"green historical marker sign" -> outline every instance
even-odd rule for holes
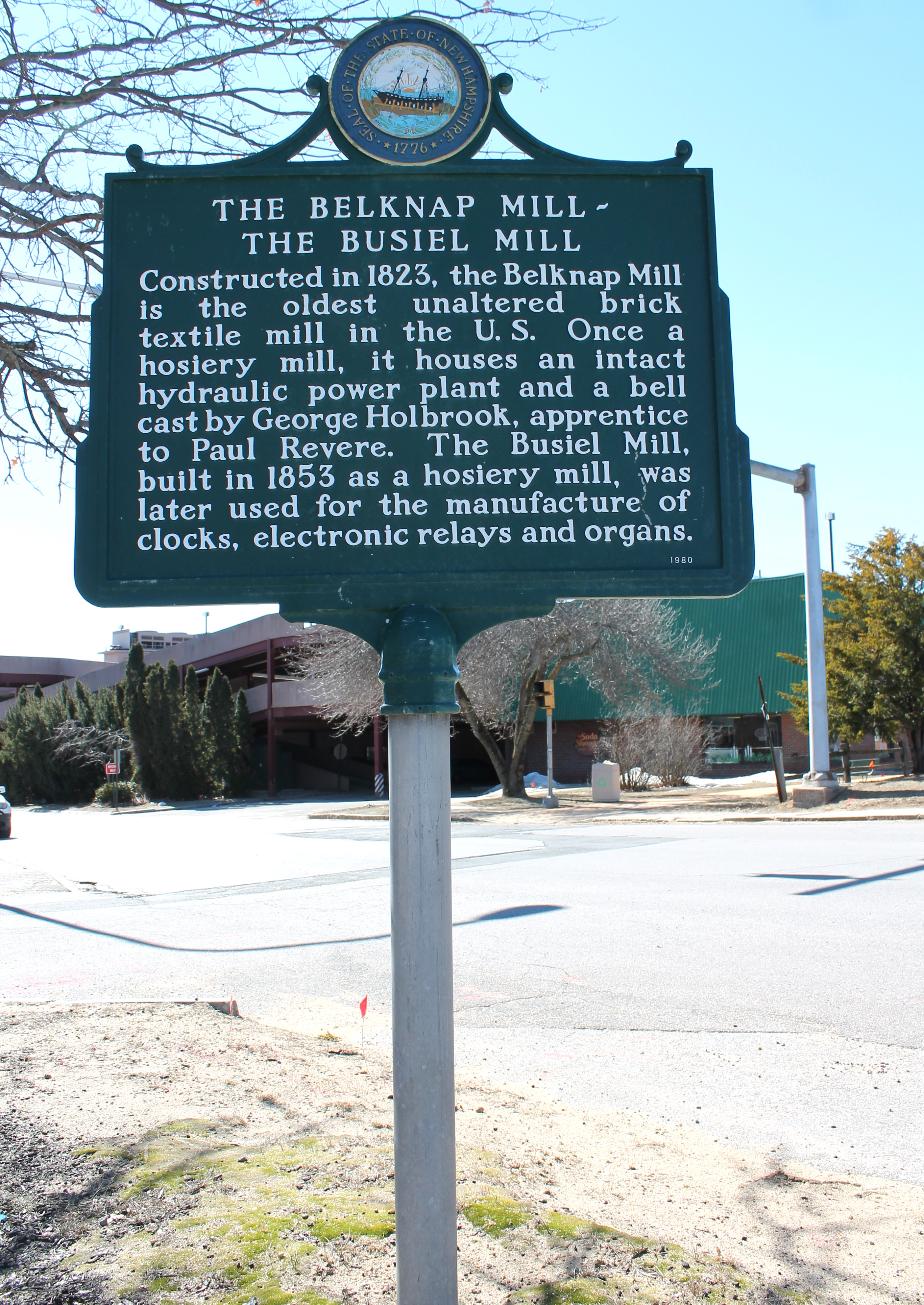
[[[104,288],[94,310],[91,433],[78,456],[77,580],[83,595],[99,604],[278,601],[285,614],[340,623],[376,640],[386,612],[420,602],[445,611],[462,635],[503,619],[547,609],[557,597],[617,595],[723,595],[740,590],[754,570],[748,447],[735,425],[727,305],[717,280],[711,172],[684,166],[688,152],[652,165],[597,162],[551,152],[515,126],[461,38],[450,48],[440,24],[381,24],[346,51],[313,120],[280,147],[227,167],[156,168],[129,152],[137,172],[107,177]],[[286,159],[325,128],[347,156],[344,162],[298,164]],[[489,162],[471,157],[494,128],[535,157]]]

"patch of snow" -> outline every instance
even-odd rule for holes
[[[693,776],[686,777],[686,782],[689,786],[699,788],[730,787],[740,787],[759,784],[764,785],[775,783],[774,771],[770,770],[749,775],[724,778],[705,778]]]

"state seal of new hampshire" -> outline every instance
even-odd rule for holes
[[[471,143],[484,124],[490,105],[490,81],[476,49],[451,28],[430,20],[408,17],[379,23],[365,30],[343,50],[334,68],[329,87],[331,113],[350,144],[372,159],[396,165],[421,166],[450,158]]]

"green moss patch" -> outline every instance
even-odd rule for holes
[[[152,1194],[157,1198],[158,1246],[152,1246],[147,1232],[130,1233],[111,1246],[113,1283],[120,1295],[133,1301],[178,1302],[198,1297],[201,1281],[208,1279],[210,1305],[242,1305],[254,1299],[261,1305],[334,1305],[328,1297],[309,1286],[312,1260],[321,1244],[344,1238],[385,1238],[395,1231],[395,1218],[391,1190],[368,1187],[360,1191],[335,1186],[352,1167],[328,1153],[316,1138],[304,1137],[262,1149],[236,1146],[207,1121],[178,1120],[147,1133],[127,1151],[128,1165],[120,1193],[127,1210],[148,1211]],[[81,1249],[85,1258],[90,1249],[86,1242]]]
[[[613,1301],[621,1305],[664,1305],[664,1298],[663,1289],[660,1285],[656,1286],[641,1282],[629,1276],[618,1275],[607,1279],[607,1287],[611,1291]]]
[[[210,1282],[209,1302],[215,1305],[241,1305],[255,1297],[260,1305],[293,1305],[305,1298],[282,1282],[282,1269],[299,1259],[288,1239],[300,1220],[295,1211],[281,1217],[267,1209],[243,1211],[220,1226],[208,1219],[174,1221],[167,1232],[171,1245],[152,1247],[149,1238],[141,1232],[119,1244],[116,1269],[121,1285],[120,1295],[155,1301],[190,1300],[198,1284],[207,1276]]]
[[[172,1122],[146,1134],[126,1153],[132,1162],[123,1184],[122,1194],[127,1200],[150,1191],[175,1192],[218,1178],[240,1188],[257,1188],[262,1181],[265,1191],[275,1186],[280,1177],[297,1173],[308,1164],[317,1164],[321,1157],[321,1147],[317,1139],[309,1137],[254,1153],[229,1144],[203,1145],[203,1140],[218,1130],[207,1121],[184,1120]]]
[[[172,1136],[182,1136],[188,1138],[209,1136],[219,1131],[221,1126],[207,1118],[191,1117],[164,1122],[142,1136],[140,1140],[141,1144],[149,1140]]]
[[[655,1274],[667,1282],[688,1287],[697,1299],[712,1305],[731,1305],[735,1301],[743,1299],[743,1295],[751,1286],[750,1280],[737,1268],[722,1261],[695,1258],[678,1245],[671,1243],[650,1242],[634,1254],[634,1266],[640,1271]]]
[[[631,1235],[611,1226],[559,1211],[544,1213],[536,1228],[554,1243],[564,1243],[568,1250],[568,1259],[562,1259],[562,1267],[577,1268],[582,1261],[596,1266],[599,1276],[591,1279],[572,1277],[546,1282],[512,1295],[509,1302],[538,1302],[542,1305],[589,1301],[613,1302],[622,1305],[663,1305],[667,1302],[704,1302],[708,1305],[736,1305],[755,1301],[751,1282],[737,1267],[720,1260],[693,1256],[680,1245]]]
[[[606,1305],[615,1299],[604,1284],[594,1279],[570,1279],[556,1283],[543,1283],[536,1287],[520,1290],[508,1299],[513,1303],[527,1305]]]
[[[323,1243],[342,1237],[356,1238],[360,1237],[383,1238],[395,1232],[395,1217],[393,1204],[385,1199],[376,1201],[368,1195],[354,1192],[341,1192],[327,1197],[315,1197],[311,1204],[316,1213],[311,1214],[305,1225],[308,1232]]]
[[[115,1239],[98,1228],[74,1248],[70,1268],[98,1274],[104,1248],[105,1270],[112,1292],[132,1305],[181,1305],[204,1298],[214,1305],[338,1305],[318,1288],[335,1289],[329,1271],[343,1255],[353,1265],[367,1253],[381,1272],[391,1260],[386,1248],[364,1251],[361,1243],[385,1239],[395,1232],[393,1193],[383,1176],[392,1167],[377,1142],[299,1137],[273,1146],[246,1148],[236,1143],[238,1126],[185,1118],[149,1131],[133,1147],[112,1149],[124,1169],[119,1196],[128,1219]],[[471,1187],[460,1211],[478,1236],[497,1239],[498,1274],[509,1255],[518,1262],[514,1282],[523,1282],[521,1253],[534,1256],[536,1284],[512,1292],[508,1305],[758,1305],[810,1305],[810,1296],[795,1289],[756,1289],[734,1265],[688,1254],[680,1245],[634,1236],[589,1218],[526,1203],[482,1176],[480,1185]],[[339,1251],[325,1249],[340,1240],[354,1244]],[[102,1144],[84,1153],[108,1156]]]
[[[577,1241],[591,1236],[613,1241],[620,1241],[630,1248],[646,1248],[651,1244],[645,1239],[624,1233],[613,1227],[559,1211],[551,1211],[538,1223],[540,1231],[559,1240],[568,1241]]]
[[[131,1233],[110,1246],[112,1282],[120,1297],[147,1302],[181,1302],[199,1296],[202,1280],[209,1280],[209,1305],[243,1305],[255,1298],[259,1305],[335,1305],[327,1297],[309,1287],[304,1276],[319,1242],[342,1234],[384,1236],[395,1229],[387,1192],[377,1203],[373,1195],[344,1194],[319,1198],[311,1193],[310,1176],[321,1174],[325,1187],[333,1176],[334,1165],[316,1137],[305,1137],[262,1149],[247,1149],[230,1143],[209,1120],[174,1120],[147,1133],[122,1153],[128,1167],[119,1193],[127,1211],[147,1212],[152,1194],[157,1199],[158,1245],[152,1247],[149,1232]],[[89,1239],[74,1254],[75,1263],[90,1252]]]
[[[510,1230],[521,1227],[530,1221],[531,1214],[527,1207],[502,1194],[489,1194],[462,1205],[462,1214],[474,1226],[492,1236],[497,1237]]]
[[[76,1158],[90,1157],[101,1160],[125,1161],[132,1158],[132,1153],[128,1148],[114,1145],[97,1144],[77,1148],[72,1152]]]

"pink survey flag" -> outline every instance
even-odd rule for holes
[[[368,995],[365,995],[359,1003],[359,1007],[362,1019],[366,1018],[368,1003]]]

